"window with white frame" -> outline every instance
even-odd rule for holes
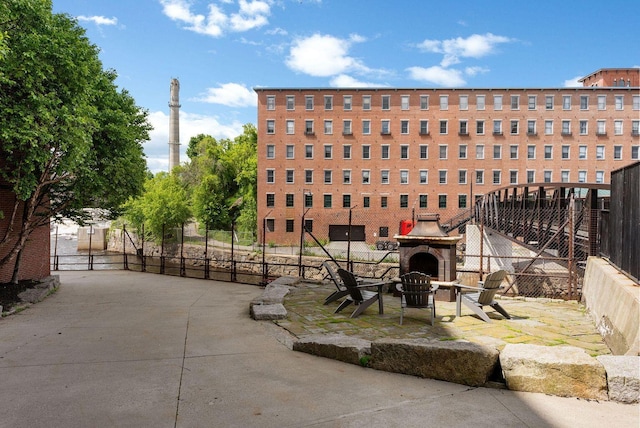
[[[510,145],[510,159],[518,159],[519,146],[517,145]]]
[[[370,170],[362,170],[362,184],[370,184]]]
[[[460,120],[459,123],[459,135],[468,135],[468,120]]]
[[[400,170],[400,184],[408,184],[409,171],[407,170]]]
[[[439,184],[446,184],[447,182],[447,170],[440,170],[438,171],[439,177]]]
[[[403,135],[409,134],[409,120],[401,120],[400,125],[401,123],[401,134],[405,134]]]
[[[362,134],[365,135],[370,135],[371,133],[371,121],[367,119],[363,120],[362,121]]]
[[[462,110],[468,110],[468,95],[460,95],[459,100],[459,109]]]
[[[459,178],[458,183],[461,184],[467,184],[467,170],[462,169],[458,171]]]
[[[286,110],[293,111],[291,110],[295,110],[295,96],[293,95],[287,95],[286,98]]]
[[[306,95],[305,98],[305,109],[308,110],[313,110],[314,108],[314,96],[312,95]]]
[[[352,96],[350,95],[344,95],[343,98],[343,110],[348,111],[352,110]]]
[[[632,146],[631,147],[631,158],[632,160],[636,160],[640,159],[640,146],[636,145]]]
[[[343,200],[342,207],[345,208],[350,208],[351,206],[351,195],[349,194],[343,194]]]
[[[527,176],[527,183],[534,183],[535,181],[535,171],[531,170],[527,170],[526,172]]]
[[[447,195],[445,194],[441,194],[443,195],[438,195],[438,208],[442,209],[446,209],[447,205]]]
[[[294,170],[292,169],[287,169],[285,172],[285,181],[287,184],[291,184],[294,183]]]
[[[477,120],[476,123],[476,134],[479,135],[484,135],[485,131],[485,121],[483,120]]]
[[[266,148],[266,158],[269,159],[274,159],[275,157],[275,146],[273,145],[267,145]]]
[[[561,182],[569,182],[569,176],[570,172],[566,170],[562,170],[561,173]]]
[[[501,171],[499,170],[493,170],[492,173],[492,181],[494,185],[499,185],[501,182]]]
[[[536,120],[527,120],[527,135],[533,136],[537,135],[536,128]]]
[[[428,120],[420,120],[420,135],[429,135]]]
[[[419,183],[422,184],[428,184],[428,170],[420,170],[419,173]]]
[[[510,123],[510,131],[511,135],[517,135],[519,132],[519,121],[517,120],[511,120]]]
[[[578,181],[579,183],[583,183],[586,182],[587,172],[582,170],[580,171],[578,171]]]
[[[333,110],[333,96],[331,95],[325,95],[324,98],[324,109],[327,110]]]
[[[275,170],[273,169],[267,169],[266,172],[266,182],[270,184],[276,183],[275,182]]]
[[[419,197],[419,208],[427,208],[428,195],[424,194],[420,194]]]
[[[518,110],[520,109],[519,105],[519,101],[520,99],[519,95],[511,95],[510,99],[511,101],[511,110]]]
[[[614,98],[615,104],[615,110],[623,110],[624,106],[624,96],[620,95],[616,95]]]
[[[580,98],[580,110],[588,110],[589,104],[589,96],[587,95],[581,95]]]
[[[324,145],[324,158],[327,159],[332,159],[332,145]]]
[[[606,95],[598,95],[597,98],[597,109],[600,110],[606,110]]]
[[[615,145],[613,148],[613,156],[614,160],[621,160],[622,158],[622,146],[618,145]]]
[[[400,197],[400,208],[408,208],[409,202],[409,195],[405,194],[401,194]]]
[[[587,135],[588,133],[588,121],[586,120],[580,120],[579,123],[579,131],[580,135]]]
[[[545,135],[552,135],[553,133],[553,120],[545,120]]]
[[[420,159],[428,159],[428,145],[420,145],[419,147],[420,155]]]
[[[493,148],[493,159],[501,159],[502,157],[502,146],[500,145],[494,145]]]
[[[333,133],[333,121],[331,120],[324,120],[324,133],[325,135],[329,135]]]
[[[604,171],[596,171],[596,183],[604,183]]]
[[[268,95],[266,101],[267,101],[266,105],[266,109],[269,110],[275,110],[275,103],[276,99],[275,96],[271,95],[269,97]]]
[[[382,170],[380,171],[381,175],[381,184],[389,184],[389,170]]]
[[[331,208],[332,206],[332,194],[324,194],[323,197],[323,207],[326,208]]]
[[[464,209],[462,208],[467,208],[467,195],[465,194],[461,194],[459,195],[458,196],[458,208]]]
[[[546,95],[545,98],[545,109],[548,110],[553,110],[554,106],[554,96],[552,95]]]
[[[293,120],[286,120],[286,134],[294,134],[295,132],[295,121]]]
[[[272,120],[270,119],[266,121],[266,126],[267,134],[275,134],[275,120]]]
[[[384,110],[390,110],[390,95],[382,95],[381,98],[381,109]]]
[[[384,159],[389,159],[390,157],[390,146],[388,145],[382,145],[381,148],[381,158]]]
[[[343,170],[343,184],[351,184],[351,170]]]
[[[534,145],[528,145],[527,148],[527,159],[531,160],[536,158],[536,146]]]
[[[305,184],[312,184],[313,182],[313,170],[308,169],[306,170],[305,171]]]
[[[510,170],[509,172],[510,180],[510,184],[518,184],[518,171],[516,170]]]
[[[536,110],[537,108],[537,96],[535,95],[529,95],[528,98],[528,109],[531,110]]]
[[[402,95],[401,98],[401,110],[409,110],[409,103],[410,99],[409,95]]]
[[[552,180],[552,171],[546,170],[543,173],[543,179],[545,183],[550,183]]]
[[[477,145],[476,146],[476,159],[484,159],[484,145],[479,144]]]
[[[614,123],[614,134],[617,135],[622,135],[623,133],[623,121],[621,120],[615,120]]]
[[[446,120],[440,120],[440,133],[441,135],[449,133],[448,132],[448,121]]]
[[[494,95],[494,110],[498,110],[496,111],[502,110],[503,106],[503,101],[502,103],[503,97],[502,95]]]
[[[448,146],[446,145],[439,145],[439,159],[444,160],[448,159],[447,158],[448,150]]]
[[[312,120],[305,120],[305,134],[308,135],[313,135],[314,133],[314,121]]]
[[[562,120],[561,124],[562,128],[561,131],[562,135],[571,135],[571,121],[567,120]]]
[[[427,95],[420,95],[420,109],[423,110],[428,110],[429,106],[429,96]]]
[[[544,148],[544,159],[551,159],[553,158],[552,154],[553,150],[553,146],[549,145],[545,145]]]
[[[273,193],[267,193],[266,196],[266,206],[270,208],[273,207],[275,207],[275,194]]]
[[[352,135],[352,122],[350,119],[347,119],[343,120],[343,135]]]
[[[459,144],[458,157],[460,159],[467,159],[468,154],[468,149],[466,144],[461,144],[460,146]]]
[[[400,159],[408,159],[409,157],[409,146],[407,145],[401,145],[400,148]]]
[[[596,146],[596,158],[597,160],[601,160],[605,159],[605,146],[603,145],[600,145]]]
[[[484,170],[476,170],[475,173],[475,183],[478,184],[484,184]]]
[[[324,170],[324,184],[332,184],[332,170]]]
[[[308,159],[312,159],[313,157],[313,145],[309,144],[310,145],[305,145],[305,158]]]
[[[363,95],[362,98],[362,109],[365,110],[371,110],[371,96],[369,95]]]
[[[502,135],[502,120],[493,120],[493,134],[496,135]]]
[[[476,98],[476,106],[477,110],[485,110],[486,106],[486,99],[485,95],[477,95]]]
[[[362,159],[370,159],[371,157],[370,145],[363,145],[362,148]]]
[[[562,145],[561,150],[561,159],[566,160],[570,159],[570,146],[568,145]]]
[[[597,126],[596,134],[599,135],[606,135],[606,121],[604,120],[599,120],[596,122]]]
[[[440,110],[448,110],[448,95],[441,95],[440,98]]]
[[[633,136],[637,136],[640,135],[640,120],[633,120],[632,123],[632,129],[631,131]]]
[[[386,120],[381,120],[381,134],[386,135],[390,134],[390,120],[388,120],[384,119]]]
[[[285,148],[286,158],[289,159],[294,159],[294,145],[286,145]]]
[[[351,159],[351,145],[343,145],[343,159]]]
[[[587,159],[587,146],[585,145],[581,145],[577,148],[579,149],[578,157],[580,160],[584,160]]]
[[[640,95],[633,95],[632,100],[632,108],[635,112],[636,111],[640,110]]]
[[[388,196],[381,196],[380,200],[380,204],[381,208],[387,208],[388,206]]]
[[[571,95],[563,95],[562,100],[562,109],[565,110],[570,110],[571,108]]]

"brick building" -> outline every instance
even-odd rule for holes
[[[609,172],[640,159],[640,68],[626,69],[601,69],[582,79],[583,87],[556,88],[256,88],[258,99],[258,213],[260,234],[266,225],[265,242],[294,245],[299,242],[303,212],[305,221],[316,237],[334,240],[344,239],[351,214],[352,239],[372,242],[395,235],[401,220],[410,219],[418,212],[439,213],[443,221],[471,208],[473,198],[490,190],[513,184],[568,182],[609,183]]]

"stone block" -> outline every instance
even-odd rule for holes
[[[559,396],[606,400],[607,396],[606,374],[603,365],[594,358],[590,357],[583,349],[569,346],[545,346],[522,344],[507,344],[500,354],[500,363],[508,389],[529,392],[537,392]]]
[[[333,359],[357,365],[361,363],[361,358],[371,355],[371,343],[366,340],[354,337],[339,335],[311,335],[294,342],[293,346],[293,350]]]
[[[284,286],[290,285],[294,285],[300,281],[300,278],[296,277],[288,276],[283,276],[277,278],[269,284],[278,285],[286,285]]]
[[[287,315],[287,312],[285,308],[282,304],[266,304],[262,305],[251,305],[251,317],[255,320],[276,320],[285,319]]]
[[[604,366],[607,377],[609,400],[630,404],[638,403],[640,399],[640,356],[623,356],[603,355],[596,358]]]
[[[404,340],[400,339],[383,339],[372,342],[371,347],[371,366],[379,370],[394,372],[474,386],[479,386],[485,384],[495,369],[499,354],[496,349],[468,342],[456,341],[443,341],[431,342],[425,339]]]
[[[266,286],[261,296],[255,299],[251,304],[270,304],[283,303],[285,296],[289,293],[290,289],[289,287],[272,283]]]

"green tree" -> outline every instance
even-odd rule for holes
[[[137,198],[131,198],[124,206],[126,218],[132,222],[134,226],[140,230],[144,223],[146,231],[150,232],[157,238],[162,237],[163,231],[167,232],[172,228],[178,227],[190,219],[191,215],[187,193],[182,183],[177,175],[160,172],[145,182],[143,195]]]
[[[114,210],[131,195],[141,192],[146,167],[141,145],[148,137],[147,112],[137,107],[127,92],[118,90],[114,83],[116,75],[113,71],[104,71],[98,57],[98,48],[89,42],[84,31],[75,20],[66,15],[51,13],[51,0],[3,0],[0,6],[0,103],[0,181],[9,186],[15,195],[13,209],[4,213],[8,226],[4,236],[0,236],[0,266],[14,261],[14,282],[17,277],[22,249],[33,231],[49,222],[50,217],[67,217],[81,221],[83,215],[82,208],[96,206]]]

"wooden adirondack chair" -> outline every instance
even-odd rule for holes
[[[358,316],[372,304],[378,301],[379,303],[379,314],[383,313],[381,290],[385,282],[380,282],[372,284],[367,284],[359,285],[354,274],[343,269],[338,269],[338,274],[349,293],[344,300],[338,307],[335,312],[336,314],[352,303],[356,304],[356,308],[350,317],[354,318]],[[371,287],[374,286],[378,286],[378,291],[376,292],[365,290],[362,287]]]
[[[410,272],[401,276],[401,283],[396,286],[397,290],[401,293],[401,306],[400,323],[402,326],[403,320],[404,308],[426,308],[430,310],[431,314],[431,324],[433,327],[436,315],[434,293],[438,286],[431,286],[430,276],[421,272]]]
[[[458,309],[460,302],[464,304],[483,320],[487,322],[491,322],[491,320],[482,308],[485,306],[490,306],[509,320],[511,317],[505,309],[497,303],[494,299],[495,294],[500,290],[500,287],[507,274],[505,270],[499,270],[488,275],[483,282],[479,280],[478,287],[470,287],[458,285]]]

